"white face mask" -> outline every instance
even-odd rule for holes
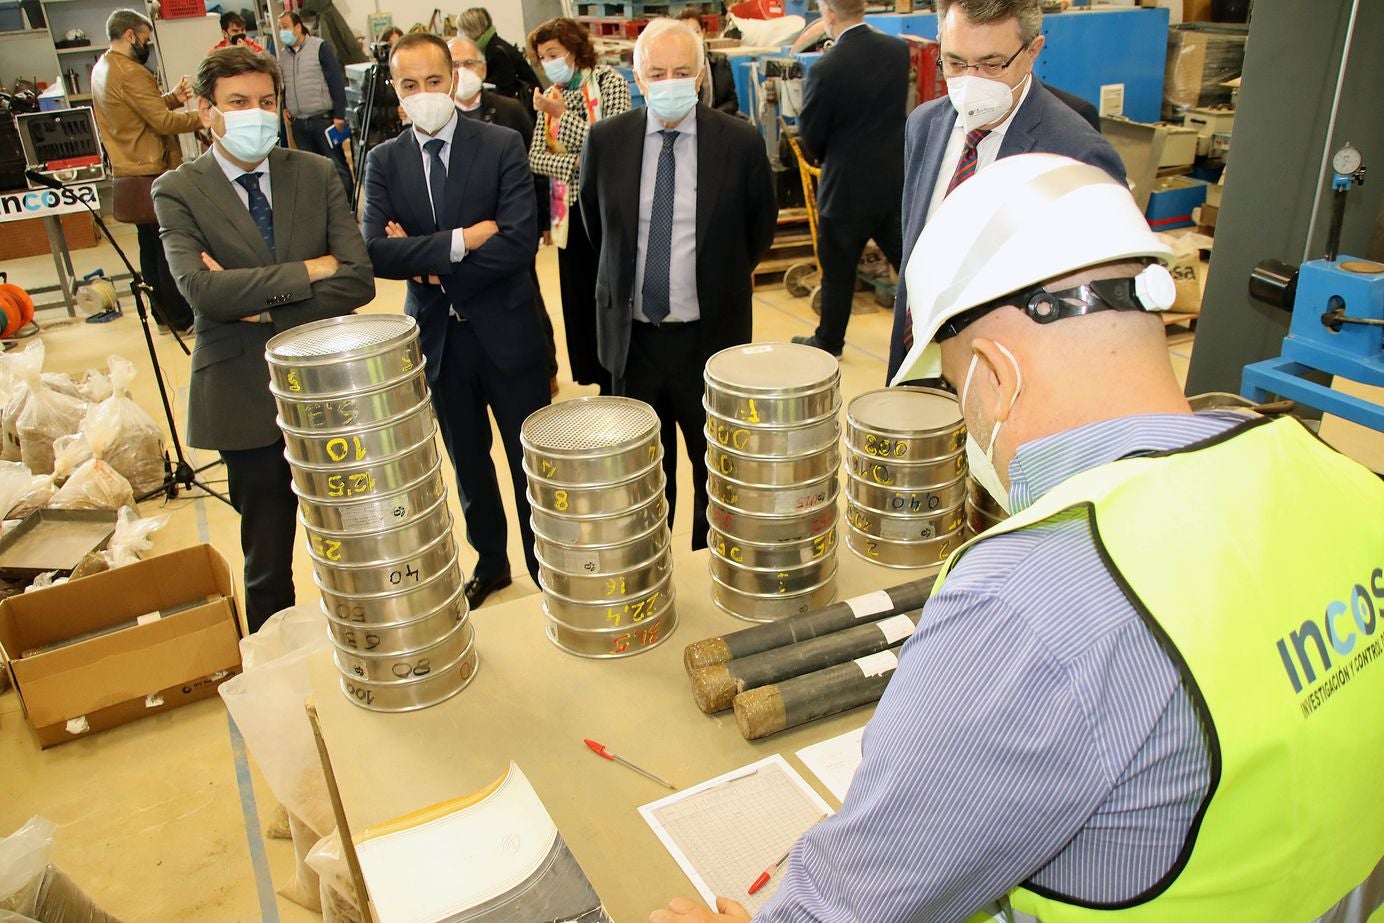
[[[468,102],[481,91],[483,86],[482,79],[469,68],[461,67],[456,70],[457,79],[454,97],[459,102]]]
[[[966,454],[971,477],[984,488],[1006,513],[1011,513],[1011,507],[1008,492],[994,464],[993,457],[994,447],[1003,421],[996,420],[984,451],[972,434],[973,428],[969,424],[966,441]],[[1013,409],[1022,390],[1023,383],[1020,365],[1009,349],[996,341],[996,346],[1014,366],[1017,379],[1015,391],[1006,414]],[[974,352],[960,394],[960,405],[964,416],[970,385],[980,357]]]
[[[405,112],[415,127],[428,134],[434,134],[447,124],[456,108],[456,101],[450,93],[422,92],[403,97],[400,102]]]
[[[965,130],[970,131],[995,122],[1004,117],[1013,105],[1015,91],[1002,81],[976,76],[967,75],[948,78],[946,82],[949,99],[956,110]],[[1023,82],[1018,89],[1022,93]],[[1025,82],[1030,78],[1026,75]]]

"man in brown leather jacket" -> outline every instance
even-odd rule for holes
[[[181,111],[192,90],[185,75],[171,93],[161,94],[154,74],[145,66],[151,49],[152,24],[143,14],[125,8],[112,13],[106,24],[111,44],[92,70],[92,102],[100,133],[114,172],[114,217],[137,226],[141,273],[153,290],[153,311],[161,331],[171,327],[183,334],[192,331],[192,311],[176,287],[161,245],[150,190],[154,178],[182,163],[176,135],[201,128],[199,113]]]

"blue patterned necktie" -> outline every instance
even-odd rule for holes
[[[276,255],[276,249],[271,206],[260,186],[260,178],[263,174],[259,172],[241,174],[235,181],[247,192],[249,213],[256,225],[271,255]]]
[[[444,223],[443,215],[445,211],[445,190],[447,174],[446,167],[441,157],[441,151],[445,143],[441,138],[435,138],[425,142],[424,147],[430,157],[428,179],[436,228],[440,230],[448,229]]]
[[[670,314],[670,276],[671,244],[675,194],[675,164],[674,145],[679,133],[674,130],[662,130],[663,144],[659,157],[646,248],[644,272],[641,292],[643,313],[656,326]]]

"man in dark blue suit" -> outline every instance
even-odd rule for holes
[[[906,171],[903,189],[903,257],[891,339],[887,381],[892,381],[913,342],[907,296],[907,273],[926,270],[927,254],[919,254],[914,262],[912,250],[927,220],[950,191],[997,159],[1028,152],[1061,154],[1097,166],[1122,183],[1126,175],[1119,156],[1082,116],[1033,77],[1034,64],[1043,46],[1041,0],[938,0],[939,65],[947,81],[949,97],[922,104],[908,116],[904,156]]]
[[[864,20],[865,0],[819,0],[824,24],[835,45],[807,71],[799,120],[799,141],[823,166],[817,190],[818,224],[817,255],[822,273],[820,322],[813,335],[792,338],[841,356],[854,296],[857,266],[867,243],[873,238],[892,267],[899,269],[902,249],[900,234],[900,190],[904,179],[903,132],[907,110],[909,55],[905,42],[872,29]]]
[[[524,418],[550,401],[543,334],[537,314],[529,268],[536,250],[535,196],[524,143],[513,130],[460,117],[453,98],[454,78],[450,53],[443,40],[428,34],[411,34],[395,42],[389,59],[393,83],[413,128],[371,150],[366,160],[364,235],[376,276],[409,280],[405,311],[417,319],[442,438],[456,470],[468,540],[480,558],[465,589],[469,605],[478,607],[490,593],[511,583],[506,519],[493,462],[489,410],[494,414],[510,468],[526,564],[536,582],[537,573],[519,434]]]

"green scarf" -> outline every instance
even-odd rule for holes
[[[488,44],[496,35],[496,28],[492,25],[475,41],[480,51],[484,54]]]

